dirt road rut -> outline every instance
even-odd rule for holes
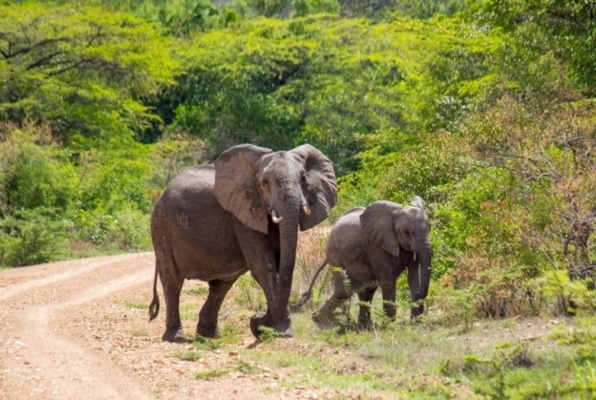
[[[187,398],[216,399],[241,398],[309,398],[305,393],[296,393],[289,390],[270,390],[279,386],[280,375],[267,371],[259,376],[246,376],[239,373],[212,380],[197,380],[197,373],[224,366],[238,356],[236,352],[223,352],[216,350],[207,354],[200,360],[190,363],[172,355],[191,345],[162,343],[160,339],[164,324],[163,309],[156,321],[149,323],[145,306],[150,301],[153,276],[153,253],[139,253],[124,255],[68,261],[10,270],[0,271],[0,397],[4,399],[141,399]],[[196,322],[183,328],[188,332],[193,332]]]

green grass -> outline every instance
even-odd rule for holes
[[[593,398],[596,394],[596,348],[593,341],[596,329],[578,319],[563,319],[551,325],[549,320],[537,318],[524,320],[511,319],[441,324],[440,315],[429,314],[427,318],[415,324],[403,317],[371,331],[359,332],[350,328],[321,330],[311,321],[311,311],[292,315],[295,338],[258,341],[252,346],[239,347],[232,344],[221,344],[218,348],[225,353],[227,346],[233,346],[241,361],[238,367],[203,372],[197,379],[209,379],[234,370],[258,374],[260,370],[287,371],[279,384],[290,387],[305,387],[326,389],[340,393],[362,393],[365,398],[445,399],[451,398],[466,399],[542,399]],[[229,330],[246,340],[249,335],[247,315],[236,328]],[[357,304],[353,301],[351,312],[355,316]]]
[[[136,303],[128,301],[125,301],[124,303],[125,307],[130,308],[147,310],[149,306],[147,303]]]
[[[203,371],[195,374],[195,379],[200,380],[205,380],[212,379],[226,375],[230,372],[229,370],[225,369],[210,369],[212,370]]]
[[[173,357],[177,358],[184,361],[191,361],[193,362],[199,360],[202,356],[201,351],[193,349],[182,349],[178,350],[173,353]]]
[[[255,341],[250,332],[249,320],[255,310],[234,298],[224,302],[219,321],[222,338],[215,340],[197,337],[170,356],[189,362],[211,358],[213,351],[226,357],[214,368],[194,373],[197,380],[216,379],[231,373],[253,375],[257,381],[260,375],[279,374],[279,387],[315,389],[323,398],[342,399],[354,398],[377,399],[396,398],[405,399],[596,399],[596,317],[584,310],[574,318],[558,317],[511,318],[498,320],[474,319],[467,314],[454,312],[446,313],[436,306],[432,306],[420,321],[411,322],[408,302],[399,302],[396,321],[387,321],[381,313],[382,303],[378,295],[373,303],[374,328],[369,331],[358,331],[354,328],[359,303],[354,299],[335,315],[340,326],[321,330],[312,320],[312,313],[318,305],[312,303],[301,312],[292,315],[294,339],[277,339],[272,332],[263,340]],[[194,329],[202,302],[193,290],[182,292],[181,311],[189,333]],[[236,292],[251,305],[255,304],[246,287]],[[136,308],[139,304],[128,301],[118,301],[128,307]],[[133,336],[146,336],[146,331],[138,331]],[[279,389],[267,387],[273,393]]]
[[[209,290],[207,286],[196,286],[188,289],[183,289],[183,293],[194,296],[197,296],[202,298],[206,298]]]
[[[259,374],[265,371],[261,368],[255,365],[250,364],[244,361],[239,361],[239,363],[237,367],[236,370],[245,374]]]

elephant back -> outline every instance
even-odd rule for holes
[[[366,208],[358,206],[352,208],[344,213],[336,222],[333,227],[329,238],[326,253],[327,259],[330,265],[339,266],[345,265],[355,259],[360,259],[364,252],[362,240],[362,234],[360,222],[360,216]]]

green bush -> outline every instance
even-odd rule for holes
[[[47,262],[55,259],[62,253],[65,240],[64,229],[65,225],[64,221],[56,220],[56,212],[41,207],[34,210],[23,210],[17,211],[10,215],[0,219],[0,266],[19,267]]]

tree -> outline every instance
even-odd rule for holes
[[[73,8],[31,4],[0,6],[0,121],[21,123],[27,119],[50,122],[53,134],[64,142],[78,142],[83,137],[104,140],[111,135],[131,135],[133,130],[140,130],[155,116],[139,99],[155,95],[162,86],[172,83],[176,65],[169,55],[169,41],[160,35],[148,24],[126,13],[107,13],[98,8]]]

